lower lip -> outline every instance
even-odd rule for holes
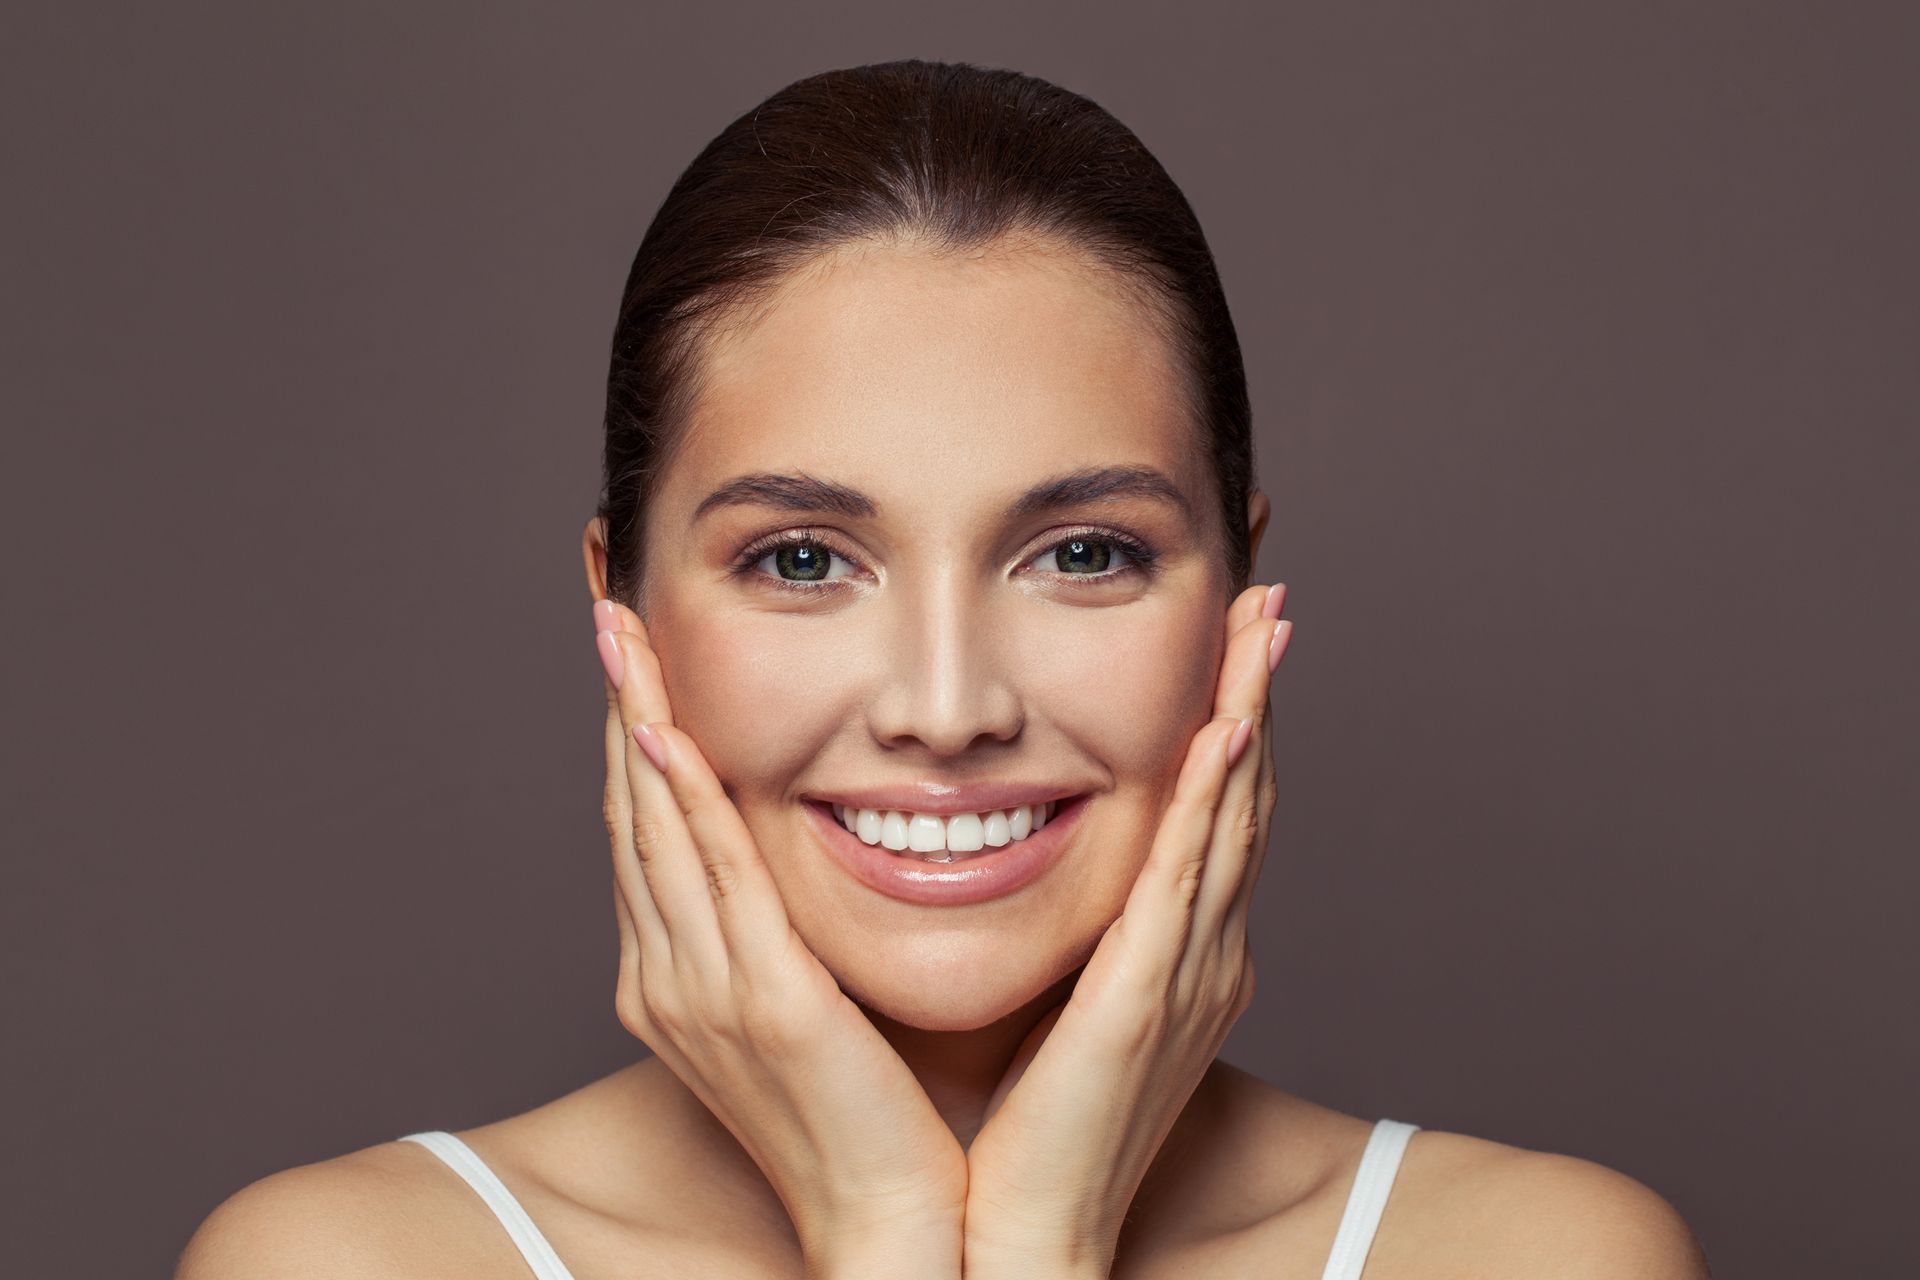
[[[1062,802],[1057,812],[1040,830],[1000,848],[974,853],[952,863],[933,863],[862,841],[835,818],[829,805],[808,799],[801,803],[811,813],[832,856],[858,879],[880,893],[904,902],[932,906],[955,906],[985,901],[1008,895],[1036,879],[1057,860],[1085,808],[1086,795]]]

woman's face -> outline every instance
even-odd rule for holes
[[[702,395],[647,513],[646,621],[677,723],[699,744],[756,838],[798,934],[853,998],[889,1019],[936,1031],[981,1027],[1027,1004],[1083,963],[1120,910],[1154,835],[1191,737],[1211,713],[1227,597],[1213,481],[1180,398],[1171,352],[1136,301],[1101,270],[1044,250],[962,257],[868,244],[838,252],[788,280],[771,305],[705,350]],[[916,902],[873,887],[832,850],[833,797],[912,787],[938,811],[942,788],[1023,783],[1079,802],[1034,879],[981,901]],[[1047,482],[1107,468],[1130,468],[1168,482],[1047,503]],[[703,502],[748,476],[817,481],[839,500],[823,504],[801,484],[735,486],[732,501]],[[911,864],[932,877],[963,869],[968,853],[950,865]]]

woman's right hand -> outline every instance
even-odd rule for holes
[[[911,1071],[793,930],[766,865],[740,815],[692,739],[673,725],[658,662],[637,614],[603,599],[592,610],[607,681],[605,820],[611,843],[621,944],[615,1008],[624,1027],[649,1046],[735,1136],[770,1181],[792,1218],[811,1275],[959,1275],[967,1173],[966,1154]]]

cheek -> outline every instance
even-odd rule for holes
[[[836,678],[836,651],[844,658],[845,646],[831,627],[807,628],[779,615],[669,608],[657,611],[649,632],[657,638],[666,690],[678,725],[697,741],[715,772],[734,791],[779,790],[800,773],[822,744],[845,720],[846,681]]]
[[[1049,716],[1092,757],[1110,770],[1116,790],[1170,795],[1192,736],[1211,714],[1224,642],[1221,624],[1209,602],[1189,601],[1148,610],[1130,611],[1119,626],[1117,616],[1096,611],[1064,616],[1070,631],[1047,637],[1045,662],[1034,669],[1051,673],[1033,695],[1044,700]],[[1062,653],[1080,655],[1074,662],[1060,662]]]

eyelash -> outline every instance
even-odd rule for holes
[[[759,563],[769,555],[788,545],[815,545],[848,562],[856,562],[819,531],[810,527],[779,532],[759,539],[743,549],[730,567],[732,572],[743,577],[760,577],[775,588],[806,594],[832,588],[830,579],[808,583],[757,572]],[[1089,526],[1071,529],[1041,549],[1042,553],[1056,550],[1067,542],[1082,540],[1109,543],[1119,548],[1130,563],[1124,568],[1092,574],[1056,574],[1061,578],[1102,582],[1153,571],[1159,554],[1138,539],[1115,530]]]

